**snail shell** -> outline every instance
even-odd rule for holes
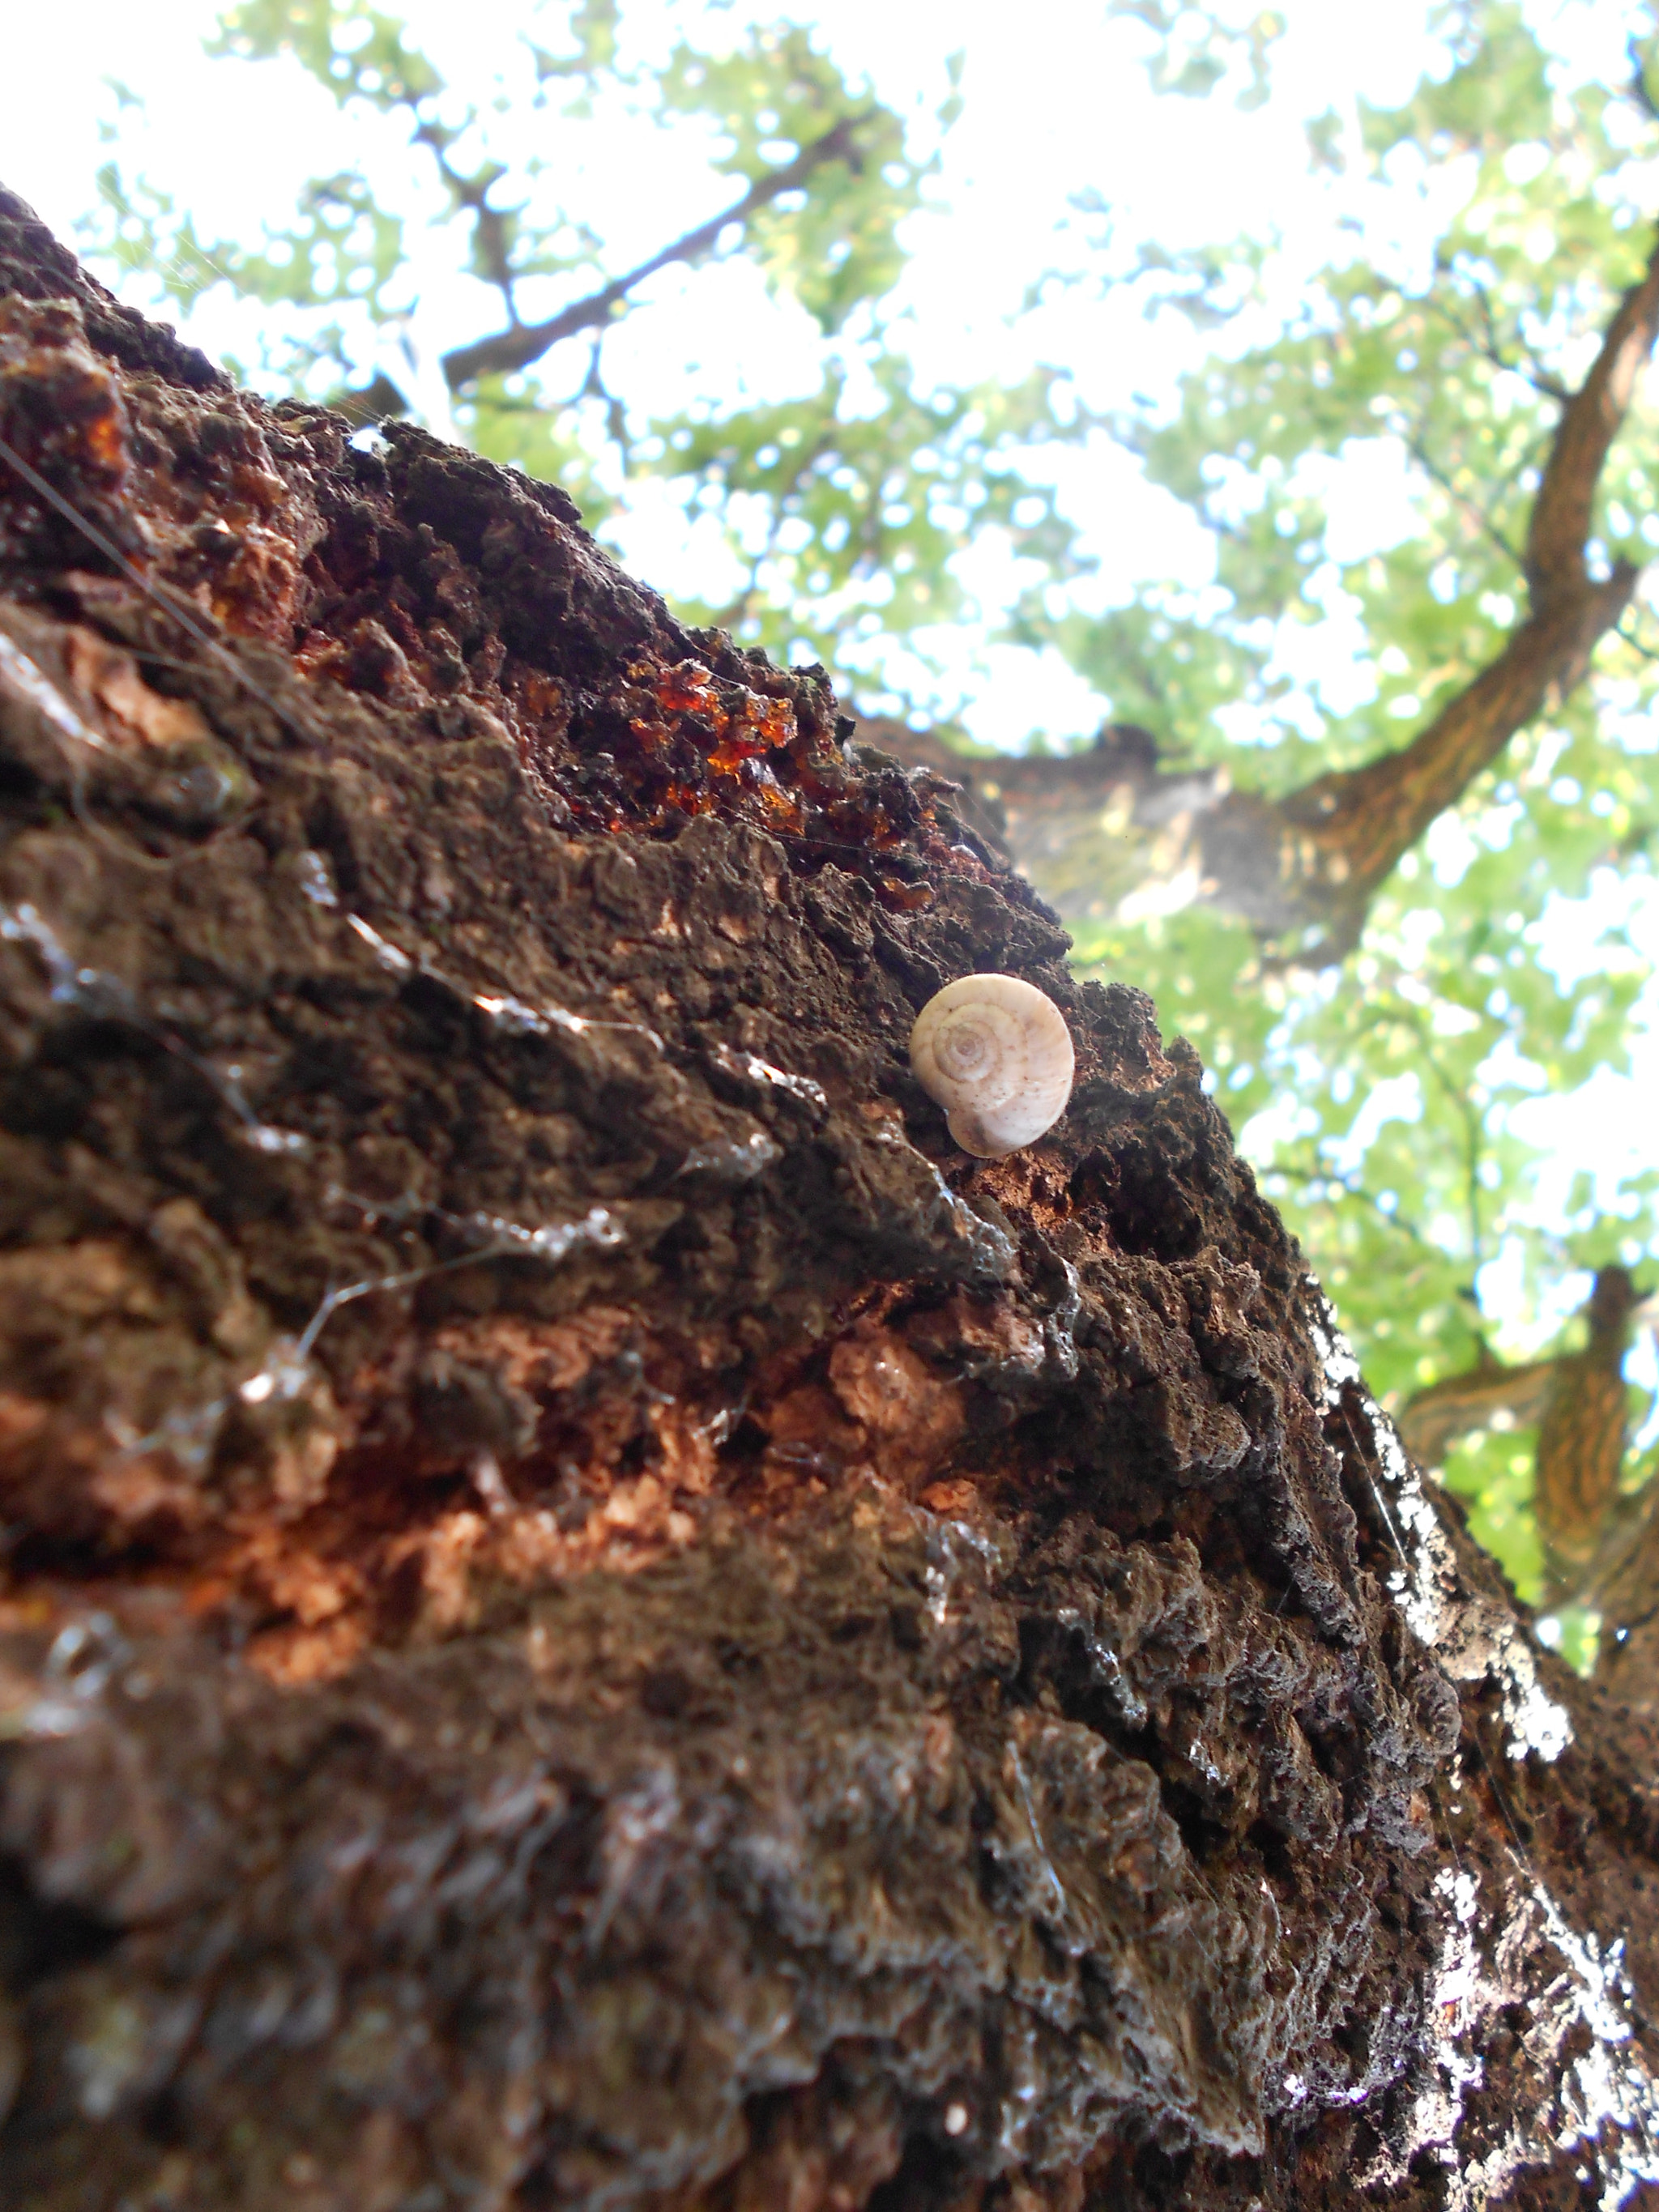
[[[1042,991],[1015,976],[992,973],[963,976],[932,997],[916,1018],[908,1043],[912,1068],[930,1096],[945,1109],[951,1136],[963,1150],[982,1158],[1000,1157],[1036,1141],[1065,1111],[1073,1086],[1075,1054],[1067,1025],[1058,1006]]]

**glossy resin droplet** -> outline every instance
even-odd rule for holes
[[[912,1067],[928,1094],[945,1109],[951,1135],[961,1149],[981,1158],[999,1158],[1036,1141],[1065,1111],[1073,1084],[1074,1050],[1065,1018],[1052,1000],[1031,984],[1006,974],[980,974],[959,979],[933,996],[918,1015],[908,1042]]]

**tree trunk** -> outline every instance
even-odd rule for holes
[[[257,403],[100,292],[16,201],[0,201],[0,1311],[2,2202],[38,2212],[317,2212],[1211,2207],[1615,2203],[1655,2165],[1656,1792],[1650,1723],[1565,1675],[1380,1416],[1181,1044],[1161,1046],[1144,998],[1071,980],[1060,933],[1018,879],[974,856],[935,786],[843,751],[828,684],[685,630],[592,546],[562,495],[401,428],[367,449],[325,412]],[[1079,1072],[1068,1114],[1041,1144],[996,1163],[957,1153],[905,1058],[915,1012],[950,977],[994,968],[1037,981],[1071,1023]]]

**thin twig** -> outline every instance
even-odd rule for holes
[[[1454,1080],[1442,1065],[1431,1036],[1419,1017],[1396,1012],[1393,1019],[1415,1038],[1421,1054],[1464,1127],[1467,1203],[1473,1265],[1478,1268],[1482,1262],[1484,1236],[1480,1219],[1479,1170],[1484,1151],[1481,1116],[1468,1098],[1466,1087]]]
[[[1615,634],[1641,656],[1652,661],[1659,661],[1659,651],[1644,645],[1626,625],[1626,618],[1622,617],[1620,621],[1615,627]],[[1626,616],[1634,611],[1633,606],[1626,611]]]
[[[1509,374],[1518,375],[1542,396],[1551,398],[1564,406],[1569,404],[1574,396],[1571,389],[1535,367],[1524,367],[1508,357],[1503,348],[1488,289],[1479,278],[1469,278],[1480,305],[1487,335],[1485,344],[1476,347],[1491,364]]]
[[[1272,1171],[1304,1187],[1319,1185],[1325,1193],[1340,1192],[1343,1197],[1358,1200],[1374,1213],[1378,1220],[1418,1245],[1426,1253],[1444,1256],[1414,1224],[1382,1204],[1377,1195],[1364,1187],[1328,1170],[1291,1168],[1280,1164]],[[1310,1204],[1319,1202],[1316,1198],[1307,1198],[1303,1202]]]
[[[604,382],[601,366],[605,330],[596,331],[592,344],[587,373],[575,397],[579,400],[588,397],[599,399],[605,409],[608,434],[622,456],[624,470],[629,468],[633,447],[628,434],[626,412],[623,404]]]
[[[1474,518],[1482,532],[1517,569],[1522,566],[1520,552],[1509,543],[1493,520],[1489,510],[1473,497],[1459,489],[1451,477],[1432,459],[1420,435],[1413,434],[1407,441],[1407,450],[1435,483],[1458,505]]]
[[[501,210],[489,205],[489,194],[507,173],[502,164],[489,162],[469,178],[455,168],[449,161],[448,149],[460,133],[428,118],[421,122],[413,133],[413,143],[427,145],[442,179],[457,206],[468,211],[473,218],[475,253],[486,280],[501,292],[511,326],[521,327],[515,301],[515,274],[510,264],[509,230],[519,210]]]
[[[1499,371],[1518,376],[1541,396],[1547,397],[1565,406],[1573,398],[1571,390],[1542,371],[1533,359],[1532,366],[1524,366],[1504,350],[1487,286],[1467,270],[1461,274],[1479,304],[1485,336],[1477,336],[1470,328],[1451,299],[1432,295],[1425,304],[1444,319],[1474,353]],[[1452,264],[1437,253],[1435,264],[1436,276],[1455,281],[1459,274]]]

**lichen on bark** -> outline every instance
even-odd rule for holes
[[[1206,2204],[1566,2201],[1580,2169],[1607,2196],[1647,2169],[1654,1787],[1647,1739],[1553,1667],[1498,1579],[1405,1462],[1182,1042],[1163,1043],[1142,996],[1072,980],[1059,927],[957,814],[946,784],[860,751],[821,670],[782,672],[674,618],[592,544],[564,495],[403,428],[364,440],[322,410],[264,404],[111,302],[14,199],[0,197],[0,2200],[60,2212],[408,2207],[878,2208]],[[1071,1110],[1042,1142],[997,1163],[957,1152],[905,1057],[915,1010],[953,976],[988,969],[1027,976],[1064,1010],[1079,1055]]]

